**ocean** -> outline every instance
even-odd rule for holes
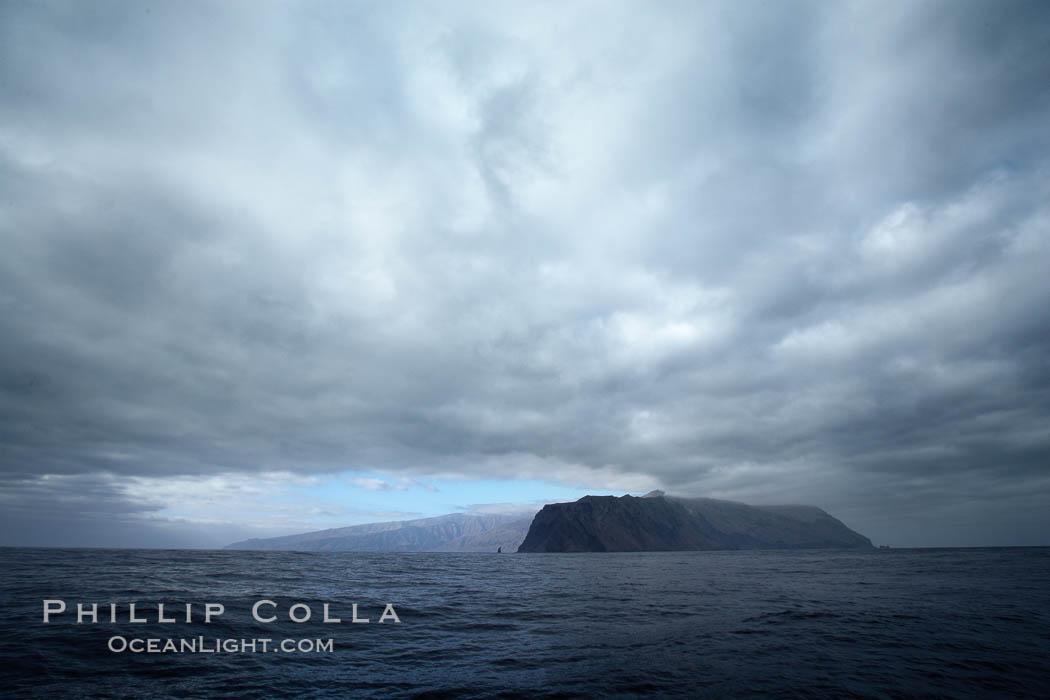
[[[1025,697],[1050,695],[1050,548],[686,552],[597,554],[316,553],[171,550],[42,549],[0,548],[2,697],[24,697],[636,697]],[[210,623],[203,622],[207,604],[214,606]],[[77,603],[84,605],[84,620],[77,624]]]

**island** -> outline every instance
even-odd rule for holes
[[[545,505],[534,517],[524,540],[517,551],[530,553],[551,552],[614,552],[751,549],[776,549],[873,548],[872,542],[819,508],[799,505],[759,506],[707,498],[677,498],[655,490],[642,497],[586,496],[574,502]]]
[[[755,506],[717,499],[672,497],[658,490],[641,497],[586,496],[574,502],[547,504],[536,514],[518,513],[513,515],[460,513],[413,520],[365,524],[269,538],[256,538],[228,545],[226,549],[349,552],[599,552],[810,548],[873,548],[872,542],[819,508],[799,505]]]

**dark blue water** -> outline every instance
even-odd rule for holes
[[[131,550],[0,549],[0,636],[4,697],[219,697],[608,696],[720,697],[764,694],[776,697],[905,696],[953,697],[1046,696],[1050,691],[1050,548],[1023,549],[721,552],[610,554],[385,554]],[[111,637],[177,639],[225,639],[331,639],[331,652],[115,653],[106,648]],[[109,607],[101,608],[99,624],[76,624],[75,603],[119,603],[117,624],[108,623]],[[254,623],[249,607],[258,599],[273,599],[283,622]],[[64,599],[70,611],[42,624],[43,599]],[[286,621],[288,606],[299,601],[311,607],[313,619],[300,625]],[[223,603],[227,611],[210,624],[203,624],[203,603]],[[156,603],[179,612],[178,624],[156,624]],[[132,602],[154,622],[128,624],[126,604]],[[388,601],[402,622],[376,623]],[[322,624],[321,607],[326,601],[341,624]],[[352,603],[370,624],[350,624]],[[194,603],[192,623],[181,622],[186,602]]]

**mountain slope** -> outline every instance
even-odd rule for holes
[[[454,514],[444,516],[397,522],[365,524],[273,538],[256,538],[228,545],[225,549],[319,551],[399,552],[444,551],[495,551],[500,547],[507,552],[514,552],[524,538],[532,519],[532,515],[479,515]]]
[[[871,542],[822,510],[811,506],[755,506],[706,498],[688,499],[667,497],[658,491],[643,497],[586,496],[573,503],[549,504],[536,514],[519,552],[655,551],[737,549],[822,548],[871,548]]]

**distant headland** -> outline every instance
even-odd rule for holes
[[[256,538],[228,545],[224,549],[262,550],[356,552],[496,552],[498,548],[512,553],[522,543],[534,515],[527,513],[511,515],[457,513],[443,516],[402,521],[365,524],[270,538]]]

